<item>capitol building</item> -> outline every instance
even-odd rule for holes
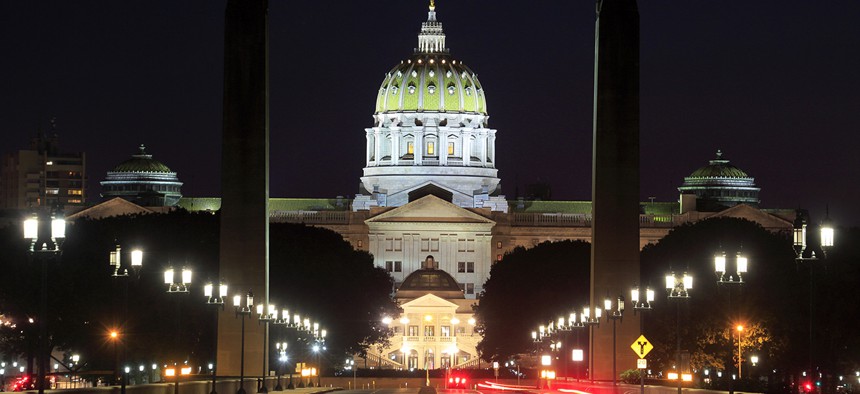
[[[308,199],[274,198],[270,199],[270,222],[300,223],[336,231],[356,249],[372,253],[376,266],[389,272],[396,285],[392,296],[399,302],[404,314],[386,319],[394,335],[387,346],[372,346],[368,351],[368,365],[381,368],[477,368],[479,356],[475,348],[481,337],[476,331],[472,308],[478,301],[493,264],[516,247],[530,247],[546,241],[579,240],[591,242],[591,202],[509,200],[501,192],[494,142],[505,134],[489,127],[487,94],[473,70],[449,52],[443,28],[432,2],[425,21],[421,25],[414,54],[400,61],[386,73],[377,92],[367,92],[376,99],[372,123],[355,139],[364,138],[366,153],[360,189],[354,198],[330,198]],[[771,231],[790,231],[796,211],[759,208],[759,190],[752,177],[729,162],[720,151],[715,158],[683,180],[678,201],[640,203],[640,247],[657,242],[676,226],[715,217],[737,217],[755,221]],[[153,184],[156,175],[170,190],[158,190],[160,198],[190,211],[215,211],[220,209],[220,198],[179,197],[179,181],[166,166],[142,174],[141,159],[150,163],[151,157],[142,152],[133,157],[136,184]],[[111,215],[160,212],[130,200],[109,200],[69,217],[102,217]],[[106,176],[104,196],[126,197],[114,186],[129,166],[120,166]]]

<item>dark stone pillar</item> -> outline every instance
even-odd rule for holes
[[[222,189],[220,235],[220,277],[229,284],[230,296],[226,310],[219,317],[217,371],[219,375],[239,375],[241,324],[232,312],[232,296],[252,289],[257,303],[265,303],[268,298],[269,219],[268,208],[269,186],[269,165],[268,68],[268,0],[229,0],[226,7],[225,28],[222,152]],[[245,324],[245,375],[259,376],[262,371],[263,347],[266,324],[256,324],[253,319]]]
[[[622,295],[629,301],[629,289],[639,281],[639,18],[636,0],[598,0],[595,45],[595,73],[593,143],[593,235],[591,269],[591,306],[603,307],[603,298]],[[612,322],[604,318],[594,332],[594,379],[599,380],[612,380]],[[636,367],[635,355],[628,347],[639,336],[639,325],[628,303],[623,321],[617,322],[617,373]]]

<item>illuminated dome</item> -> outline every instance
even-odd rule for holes
[[[183,183],[179,181],[176,173],[162,163],[152,158],[152,155],[146,153],[145,146],[140,145],[138,154],[134,155],[129,159],[121,163],[108,172],[106,178],[100,182],[102,189],[102,197],[108,199],[119,197],[130,201],[142,206],[172,206],[177,204],[182,195],[180,190]]]
[[[379,91],[376,104],[376,114],[397,111],[431,111],[487,114],[484,93],[475,73],[463,63],[452,59],[446,52],[434,53],[419,52],[408,60],[403,61],[386,74]]]
[[[744,171],[733,165],[722,157],[722,152],[718,150],[716,159],[710,160],[709,164],[696,170],[689,176],[684,178],[683,185],[677,189],[683,194],[695,194],[697,201],[697,209],[701,211],[716,211],[742,203],[754,206],[758,206],[760,188],[756,187],[754,179]]]
[[[439,190],[438,196],[461,207],[480,207],[498,211],[508,211],[507,201],[500,194],[499,179],[497,175],[495,149],[496,130],[487,127],[488,117],[484,90],[475,73],[462,62],[453,58],[445,44],[446,39],[441,22],[437,21],[435,5],[431,2],[427,18],[422,24],[418,37],[418,46],[410,58],[402,61],[386,73],[376,96],[373,127],[365,129],[366,147],[366,163],[361,180],[361,189],[353,204],[354,210],[365,210],[375,206],[402,206],[422,194],[415,190]]]

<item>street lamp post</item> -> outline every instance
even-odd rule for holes
[[[744,325],[737,325],[736,329],[738,334],[738,380],[742,380],[742,342],[741,344],[742,337],[742,333],[744,329]]]
[[[116,245],[115,250],[111,251],[109,257],[109,263],[113,270],[112,277],[123,281],[123,303],[122,320],[116,326],[124,333],[128,333],[127,324],[128,326],[128,289],[130,276],[128,267],[123,267],[122,262],[122,249],[120,245]],[[142,265],[143,251],[136,249],[131,251],[131,260],[130,265],[135,278],[139,276],[139,271]],[[122,358],[124,364],[127,357],[127,342],[122,342]],[[120,378],[117,368],[119,362],[117,357],[117,364],[115,364],[115,380]],[[115,343],[115,354],[116,352],[116,341]]]
[[[669,299],[676,299],[676,334],[677,338],[676,351],[676,368],[678,384],[677,389],[678,394],[682,393],[682,375],[680,371],[681,367],[680,310],[680,301],[686,299],[690,298],[689,290],[693,288],[693,277],[685,272],[682,276],[671,273],[664,278]]]
[[[354,390],[357,389],[356,369],[354,360],[350,358],[345,360],[345,364],[346,368],[352,370],[353,374],[353,383],[352,385]]]
[[[113,343],[114,359],[112,384],[120,384],[121,374],[119,368],[119,355],[118,350],[119,334],[117,330],[113,330],[108,333],[111,342]]]
[[[727,259],[725,251],[714,255],[714,267],[717,277],[718,285],[723,285],[732,287],[736,284],[738,288],[745,283],[743,279],[743,274],[747,273],[748,269],[748,259],[738,252],[735,260],[736,276],[730,272],[727,272]],[[728,370],[729,386],[729,394],[734,394],[734,378],[732,373]],[[732,307],[732,295],[731,288],[728,289],[728,307],[731,312]],[[731,359],[731,350],[732,346],[731,341],[732,336],[730,333],[729,338],[729,359]],[[740,380],[740,356],[738,362],[738,380]],[[726,366],[730,365],[734,368],[734,363],[729,362]]]
[[[589,353],[589,364],[588,373],[589,379],[593,384],[594,380],[593,372],[594,370],[594,338],[593,331],[595,326],[599,326],[600,319],[602,315],[602,310],[598,307],[594,307],[594,317],[591,316],[591,310],[589,306],[584,306],[583,311],[582,320],[585,325],[589,327],[589,336],[590,340]]]
[[[645,296],[644,300],[641,299],[640,288],[635,286],[631,291],[631,301],[635,314],[640,311],[640,330],[644,333],[644,313],[653,310],[651,303],[655,301],[655,293],[650,287],[645,289]],[[640,393],[644,394],[644,380],[646,369],[640,369]]]
[[[295,314],[292,318],[288,309],[282,309],[279,319],[276,313],[271,324],[280,325],[289,328],[295,328],[299,333],[302,329],[302,320],[300,314]],[[295,385],[293,383],[292,370],[288,369],[289,377],[289,383],[286,389],[295,389]],[[286,342],[283,342],[284,346],[282,356],[286,357],[285,351],[286,349]],[[286,362],[288,358],[285,358],[281,361]]]
[[[210,394],[217,394],[216,388],[217,372],[218,325],[218,320],[219,310],[224,310],[225,299],[228,295],[228,285],[222,282],[217,284],[218,291],[217,295],[214,291],[216,286],[211,281],[204,286],[204,295],[207,299],[206,304],[214,307],[214,323],[215,331],[213,345],[213,352],[215,361],[213,361],[211,369],[212,377],[212,389]]]
[[[282,372],[284,365],[288,358],[286,352],[288,344],[287,342],[277,342],[275,347],[278,353],[278,359],[280,363],[280,366],[277,371],[277,378],[276,376],[277,384],[273,391],[282,391],[281,378]],[[286,317],[289,317],[288,313]]]
[[[616,356],[616,321],[619,320],[623,321],[624,303],[624,298],[618,295],[615,308],[612,307],[612,301],[609,297],[604,300],[604,309],[607,319],[612,321],[613,332],[612,351],[612,376],[613,386],[617,386]]]
[[[35,258],[37,257],[41,262],[41,287],[39,314],[38,376],[36,384],[39,394],[44,394],[46,369],[50,352],[48,348],[47,333],[47,263],[50,258],[59,256],[61,252],[61,245],[65,238],[65,222],[59,210],[52,212],[41,210],[35,215],[23,221],[24,238],[30,240],[29,254]]]
[[[268,353],[267,354],[268,346],[267,336],[268,332],[268,323],[269,323],[277,319],[277,309],[275,305],[270,304],[266,305],[262,303],[257,305],[256,305],[258,317],[258,324],[263,323],[263,353],[261,381],[260,385],[258,389],[258,393],[268,393],[268,389],[266,384]]]
[[[252,291],[249,290],[245,298],[245,306],[242,305],[242,295],[235,295],[233,298],[233,304],[236,316],[241,318],[240,363],[240,386],[236,394],[246,394],[244,387],[244,356],[245,334],[245,316],[250,316],[254,306],[254,300]]]
[[[181,295],[189,293],[189,287],[192,281],[192,270],[188,268],[182,268],[180,280],[176,281],[174,269],[171,267],[164,271],[164,282],[168,287],[167,294],[176,294],[176,321],[175,344],[175,352],[180,352],[181,324]],[[179,394],[179,379],[182,374],[182,366],[184,363],[180,362],[182,357],[178,357],[175,361],[176,368],[175,371],[174,394]]]
[[[813,328],[814,318],[814,267],[819,258],[813,250],[807,257],[804,253],[808,247],[807,232],[807,223],[802,211],[798,210],[796,213],[796,218],[793,224],[793,246],[796,253],[795,259],[797,263],[808,262],[810,283],[809,323],[809,373],[811,379],[814,372],[814,332]],[[829,208],[824,219],[820,226],[820,234],[821,260],[826,259],[826,253],[834,244],[834,230],[829,217]]]

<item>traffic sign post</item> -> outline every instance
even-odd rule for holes
[[[645,358],[650,351],[653,350],[653,345],[641,334],[630,346],[632,350],[636,353],[639,358],[637,361],[637,368],[639,369],[640,377],[640,393],[644,394],[644,378],[647,368],[647,361]]]

